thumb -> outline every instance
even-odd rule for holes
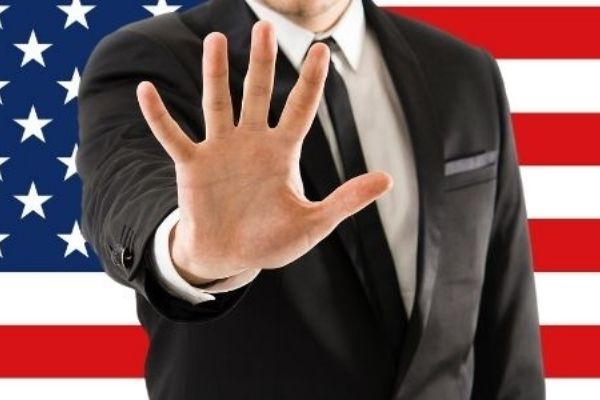
[[[321,202],[324,219],[330,222],[334,227],[344,219],[356,213],[381,196],[391,188],[393,184],[393,179],[388,173],[381,171],[375,171],[360,175],[349,180],[337,188],[331,193]]]

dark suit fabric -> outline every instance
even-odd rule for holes
[[[378,8],[369,0],[364,0],[367,23],[376,34],[407,119],[416,162],[420,208],[416,299],[400,357],[393,358],[373,311],[345,222],[312,250],[285,268],[262,272],[251,284],[195,306],[165,292],[153,272],[152,235],[165,216],[178,205],[174,165],[144,122],[134,92],[141,79],[154,82],[173,116],[196,143],[205,138],[201,107],[202,80],[201,75],[202,40],[210,31],[222,31],[229,38],[231,87],[235,113],[239,113],[243,77],[247,67],[251,24],[256,18],[242,0],[215,0],[181,13],[172,13],[130,24],[105,37],[94,50],[84,70],[79,93],[80,147],[76,161],[83,183],[82,232],[98,254],[107,273],[117,281],[135,289],[139,317],[151,340],[146,366],[146,380],[151,399],[448,399],[544,399],[544,387],[537,312],[527,222],[508,104],[498,65],[489,53],[426,24]],[[322,199],[339,183],[320,123],[315,119],[302,149],[301,168],[307,198]],[[270,121],[275,124],[297,74],[280,50],[278,57]]]

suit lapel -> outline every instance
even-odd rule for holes
[[[376,6],[371,0],[363,0],[368,25],[373,29],[378,39],[387,66],[406,116],[416,164],[419,194],[419,224],[417,266],[417,283],[415,303],[409,323],[405,344],[399,362],[397,385],[401,383],[412,360],[427,323],[438,266],[438,256],[441,237],[440,227],[443,196],[442,188],[443,170],[443,144],[441,134],[429,90],[418,59],[390,15]]]

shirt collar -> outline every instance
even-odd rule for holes
[[[281,14],[257,0],[245,0],[249,6],[259,19],[268,20],[273,24],[279,46],[295,68],[299,70],[306,52],[313,40],[329,36],[333,37],[353,70],[358,69],[364,38],[366,32],[364,12],[361,0],[351,0],[348,7],[335,25],[325,32],[315,33],[296,24]]]

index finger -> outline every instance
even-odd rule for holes
[[[328,46],[322,43],[315,43],[309,50],[301,70],[299,78],[290,93],[287,99],[279,121],[278,128],[282,130],[282,134],[288,135],[293,138],[299,140],[303,139],[310,127],[315,117],[318,105],[322,95],[325,79],[327,75],[329,63],[329,50]]]

